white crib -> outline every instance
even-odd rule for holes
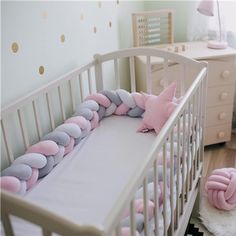
[[[96,55],[90,63],[67,74],[11,104],[1,111],[2,150],[1,161],[9,165],[31,145],[40,140],[42,136],[55,128],[73,114],[79,102],[83,101],[88,94],[104,89],[104,80],[106,76],[116,81],[116,88],[120,88],[121,75],[129,77],[131,85],[131,92],[135,92],[135,57],[140,56],[146,57],[147,63],[147,86],[151,92],[151,79],[150,69],[152,65],[152,58],[156,57],[163,61],[164,77],[168,84],[168,68],[174,63],[178,63],[182,67],[179,84],[184,96],[180,103],[165,124],[159,135],[149,134],[138,134],[134,131],[140,119],[120,117],[106,118],[79,147],[75,147],[52,172],[33,187],[25,197],[20,197],[1,190],[2,203],[1,210],[2,222],[6,235],[41,235],[48,236],[54,234],[73,236],[78,235],[94,236],[99,235],[122,235],[122,215],[126,208],[129,213],[129,221],[130,235],[136,235],[135,207],[135,200],[138,189],[142,188],[144,207],[144,223],[141,235],[184,235],[185,230],[199,190],[199,181],[202,169],[204,134],[204,126],[207,66],[206,62],[198,62],[173,53],[153,48],[132,48],[101,55]],[[161,150],[163,154],[163,205],[159,206],[157,155]],[[185,72],[190,67],[200,70],[198,75],[186,92],[182,89],[186,80]],[[153,180],[154,208],[154,214],[150,219],[148,211],[148,200],[150,196],[148,181],[150,172]],[[73,181],[68,183],[76,176],[72,171],[79,162],[86,171],[79,167],[78,178],[88,178],[87,184],[78,182],[78,189],[74,190]],[[111,139],[107,152],[117,151],[112,155],[106,155],[104,148],[98,148],[103,144],[99,137]],[[63,180],[59,173],[66,173],[68,184],[49,185],[56,180]],[[125,75],[122,65],[123,59],[129,66],[129,73]],[[119,137],[120,143],[125,147],[120,151],[119,145],[111,142],[118,139],[116,133]],[[168,147],[170,152],[170,162],[168,168],[166,153]],[[103,191],[96,187],[97,181],[102,181]],[[76,202],[76,195],[81,196],[82,191],[84,195],[81,201]],[[91,175],[96,175],[98,180],[93,176],[93,183],[88,173],[91,165]],[[97,142],[99,147],[90,146]],[[100,136],[107,130],[106,136]],[[93,157],[95,164],[90,164]],[[99,155],[107,156],[100,159]],[[60,193],[65,196],[58,198]],[[109,71],[113,66],[114,72]],[[62,192],[61,185],[66,192]],[[50,200],[54,194],[53,198],[55,202]],[[137,155],[136,160],[132,155]],[[81,155],[86,152],[86,156]]]

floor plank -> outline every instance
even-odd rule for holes
[[[209,176],[214,169],[229,167],[233,167],[236,168],[236,149],[232,148],[236,146],[236,134],[232,134],[232,141],[229,143],[213,145],[205,147],[204,159],[203,166],[203,171],[202,176],[204,181],[208,176]]]

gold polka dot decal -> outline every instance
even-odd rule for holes
[[[65,35],[63,33],[60,37],[60,40],[63,44],[65,41]]]
[[[80,20],[83,21],[84,19],[84,15],[82,13],[80,16]]]
[[[45,21],[48,17],[48,13],[49,12],[45,11],[43,12],[42,13],[42,17]]]
[[[97,28],[95,26],[93,29],[94,34],[95,33],[97,33]]]
[[[98,7],[101,8],[102,6],[102,2],[100,0],[98,3]]]
[[[111,29],[112,25],[112,22],[110,20],[109,22],[109,26]]]
[[[17,53],[19,49],[19,47],[17,43],[15,42],[13,42],[11,46],[12,51],[13,53]]]
[[[39,69],[39,74],[42,75],[43,75],[45,70],[43,66],[40,66]]]

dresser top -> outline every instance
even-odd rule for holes
[[[179,51],[178,53],[184,56],[189,57],[196,59],[207,59],[221,57],[227,56],[236,55],[236,50],[230,47],[228,47],[224,49],[212,49],[207,47],[207,42],[202,42],[196,41],[198,42],[192,42],[176,43],[172,45],[174,46],[169,45],[169,48],[173,49],[174,52],[175,46],[178,46],[180,50]],[[186,49],[183,51],[181,50],[182,46],[183,45],[184,45]],[[168,47],[167,45],[167,49],[168,51]]]
[[[225,49],[212,49],[207,47],[207,42],[205,41],[195,41],[193,42],[186,42],[170,44],[164,44],[156,46],[156,48],[165,50],[166,51],[175,52],[181,55],[198,60],[203,59],[219,58],[231,56],[236,56],[236,50],[230,47],[228,47]],[[157,58],[153,58],[151,63],[160,62]],[[147,60],[143,57],[139,57],[141,60],[145,62]],[[178,52],[175,51],[178,50]],[[183,49],[184,46],[184,51]]]

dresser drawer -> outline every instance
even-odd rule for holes
[[[230,123],[226,125],[218,126],[206,127],[205,130],[205,145],[208,145],[216,143],[225,142],[230,140],[231,136],[231,123]]]
[[[236,73],[236,69],[235,64],[234,66],[232,62],[218,61],[213,61],[209,60],[208,63],[208,87],[210,87],[222,85],[234,84],[235,83]]]
[[[232,119],[232,110],[233,104],[229,104],[231,105],[220,106],[208,108],[206,112],[206,121],[205,125],[206,127],[211,126],[220,125],[228,123],[230,123]]]
[[[233,103],[234,95],[234,85],[228,85],[226,86],[212,87],[208,88],[207,97],[207,107],[216,106],[218,105],[231,104]]]
[[[167,76],[168,80],[168,84],[174,81],[178,82],[177,83],[176,95],[179,96],[180,94],[180,90],[181,80],[184,79],[183,76],[183,67],[182,67],[178,64],[174,64],[176,65],[170,65],[168,68]],[[164,78],[164,71],[162,70],[156,70],[152,71],[152,92],[155,94],[159,94],[164,88],[165,83]],[[200,71],[195,68],[187,67],[185,69],[185,74],[186,72],[184,83],[185,91],[191,86],[194,79],[195,79],[199,72]]]

